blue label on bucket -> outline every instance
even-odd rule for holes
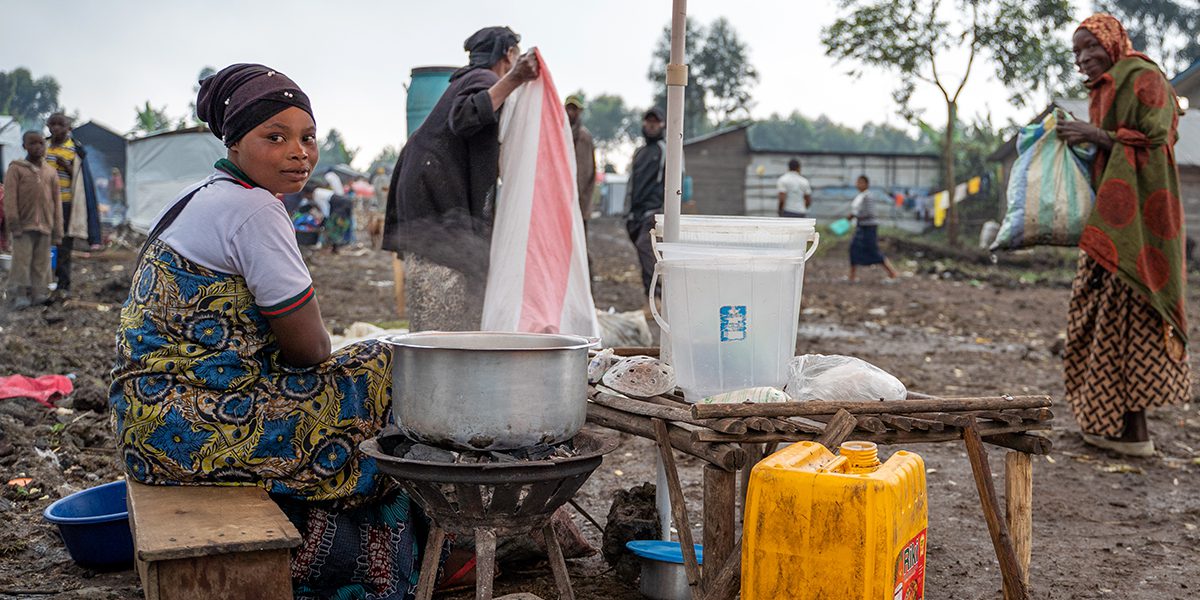
[[[720,338],[720,342],[743,341],[747,338],[748,323],[746,306],[742,305],[727,305],[720,308],[720,327],[721,325]]]

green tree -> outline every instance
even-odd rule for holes
[[[325,138],[320,143],[320,156],[317,168],[318,172],[324,168],[331,167],[340,164],[349,164],[353,161],[359,150],[358,148],[347,146],[341,133],[335,129],[331,129]]]
[[[148,99],[142,107],[135,107],[136,114],[136,118],[134,126],[131,131],[132,134],[140,134],[145,135],[173,128],[172,118],[167,115],[165,107],[159,108],[154,108]]]
[[[51,75],[35,79],[29,69],[20,66],[10,72],[0,71],[0,114],[13,116],[26,129],[41,127],[50,114],[60,110],[58,99],[60,85]]]
[[[626,105],[624,99],[619,96],[611,94],[601,94],[593,98],[584,97],[585,109],[583,116],[584,123],[591,133],[601,155],[600,162],[605,163],[608,155],[621,145],[634,139],[640,129],[640,120],[636,110]]]
[[[380,166],[390,173],[394,167],[399,157],[399,151],[395,146],[387,145],[379,152],[370,165],[368,172],[372,177]]]
[[[786,117],[775,114],[754,124],[748,133],[751,144],[756,148],[781,151],[821,150],[855,152],[860,151],[893,152],[925,152],[933,148],[930,137],[921,131],[914,135],[903,129],[884,124],[866,123],[858,130],[835,122],[824,116],[810,119],[795,111]]]
[[[976,63],[991,59],[996,79],[1010,89],[1012,102],[1023,106],[1037,90],[1051,92],[1064,84],[1071,69],[1070,51],[1056,36],[1072,22],[1070,0],[958,0],[952,5],[941,0],[840,0],[841,17],[822,31],[822,41],[829,56],[897,73],[900,81],[893,95],[905,117],[916,118],[910,102],[915,87],[919,82],[935,86],[946,102],[946,133],[943,140],[943,182],[948,188],[955,184],[954,143],[959,99]],[[966,66],[961,76],[949,80],[939,62],[955,51],[966,55]],[[958,215],[952,201],[948,217],[947,235],[951,245],[958,245]]]
[[[1146,53],[1157,61],[1169,75],[1182,71],[1200,58],[1200,2],[1167,0],[1097,0],[1092,4],[1097,12],[1108,12],[1120,19],[1130,36],[1135,48]]]
[[[717,18],[706,28],[689,17],[686,22],[684,60],[689,66],[689,81],[684,94],[684,137],[690,138],[747,117],[752,103],[750,88],[760,79],[757,71],[748,61],[748,49],[725,17]],[[655,106],[666,107],[666,90],[665,75],[670,56],[670,25],[664,28],[653,54],[647,78],[655,84]]]

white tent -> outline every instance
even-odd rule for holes
[[[127,151],[127,220],[131,228],[142,233],[147,233],[155,218],[167,204],[176,198],[184,188],[207,177],[213,170],[213,163],[226,155],[226,147],[204,127],[185,130],[155,134],[130,141]]]
[[[20,124],[13,117],[0,115],[0,171],[6,169],[9,162],[26,156],[22,146],[22,133]]]

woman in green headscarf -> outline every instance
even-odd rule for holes
[[[1074,63],[1087,78],[1090,124],[1079,121],[1059,124],[1059,135],[1070,144],[1091,143],[1099,150],[1092,170],[1097,202],[1080,241],[1082,253],[1071,299],[1067,343],[1064,351],[1066,395],[1087,443],[1129,455],[1150,456],[1155,452],[1147,429],[1145,411],[1149,408],[1186,401],[1190,395],[1185,292],[1184,221],[1174,149],[1180,112],[1175,93],[1159,67],[1144,54],[1134,51],[1127,34],[1118,19],[1104,13],[1085,19],[1073,35]]]

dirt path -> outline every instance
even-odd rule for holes
[[[1071,260],[1062,254],[1021,267],[995,267],[923,256],[907,244],[892,254],[905,276],[896,284],[884,285],[869,271],[863,284],[841,282],[845,268],[844,247],[822,252],[807,268],[799,349],[804,352],[857,355],[899,376],[912,390],[948,395],[1047,393],[1062,398],[1061,367],[1056,352],[1063,333]],[[57,415],[27,401],[0,401],[0,425],[14,449],[0,457],[0,479],[27,475],[36,479],[39,492],[26,497],[6,488],[0,500],[0,517],[8,530],[0,539],[0,598],[139,598],[140,592],[134,572],[96,574],[71,564],[54,530],[40,519],[41,509],[62,495],[119,476],[106,417],[87,408],[103,408],[116,314],[128,286],[129,252],[113,251],[76,262],[78,300],[66,306],[0,316],[0,374],[76,373],[78,390],[69,402],[74,413]],[[1191,599],[1200,594],[1200,415],[1194,403],[1153,412],[1150,422],[1160,454],[1152,459],[1123,459],[1083,447],[1067,407],[1055,406],[1054,455],[1035,462],[1035,531],[1032,579],[1035,598]],[[930,505],[928,594],[930,598],[999,598],[999,575],[963,449],[954,443],[911,447],[927,460]],[[311,263],[326,320],[335,331],[359,321],[393,321],[390,256],[379,253],[313,256]],[[598,276],[594,283],[598,307],[628,310],[641,307],[640,284],[629,244],[619,223],[601,220],[592,226],[590,242]],[[613,491],[653,479],[653,451],[648,441],[627,438],[579,493],[580,504],[601,521],[607,513]],[[638,598],[635,588],[616,578],[598,557],[572,561],[571,570],[578,598]],[[554,598],[548,570],[506,571],[497,592],[528,591]],[[699,463],[685,458],[680,464],[694,515],[699,507]],[[1200,296],[1193,288],[1190,303],[1193,319],[1200,315]],[[1001,473],[1002,453],[992,451],[993,472]],[[596,529],[577,518],[589,538],[598,540]],[[39,456],[53,450],[58,462]]]

